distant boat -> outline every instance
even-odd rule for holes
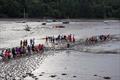
[[[116,22],[120,22],[117,20],[105,20],[104,23],[114,22],[112,23]]]
[[[22,20],[24,21],[18,21],[15,23],[26,23],[26,20]]]
[[[110,21],[106,20],[105,19],[104,23],[108,23]]]
[[[26,31],[30,31],[31,28],[27,25],[26,26],[24,30]]]
[[[65,24],[69,24],[71,22],[67,21],[63,21],[62,23]]]
[[[48,19],[47,18],[46,22],[50,23],[54,21],[50,19]]]
[[[65,26],[59,25],[55,26],[52,27],[54,28],[65,28]]]
[[[48,23],[43,22],[42,25],[46,25]]]
[[[57,20],[55,19],[53,19],[53,22],[57,22]]]

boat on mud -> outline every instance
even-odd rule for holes
[[[53,28],[65,28],[65,26],[59,25],[55,25],[57,26],[53,26]]]

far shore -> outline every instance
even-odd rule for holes
[[[76,19],[71,19],[73,18],[69,19],[57,19],[51,18],[51,20],[63,21],[67,21],[80,22],[97,22],[95,21],[99,22],[103,21],[102,22],[106,20],[115,20],[120,21],[120,19],[109,18],[107,19],[84,19],[86,18],[82,19],[84,18]],[[32,21],[35,22],[33,21],[37,22],[35,21],[40,22],[45,21],[50,19],[48,18],[44,19],[36,18],[24,18],[26,19],[22,18],[0,18],[0,21]]]

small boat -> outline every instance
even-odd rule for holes
[[[31,28],[27,25],[26,26],[24,30],[26,31],[30,31]]]
[[[43,24],[42,22],[42,25],[46,25],[45,21]]]
[[[66,27],[61,25],[59,26],[53,26],[53,28],[64,28]]]
[[[53,22],[57,22],[57,20],[55,19],[53,19]]]
[[[50,19],[48,19],[47,18],[46,22],[50,23],[54,21]]]
[[[71,22],[67,21],[65,21],[61,23],[65,24],[69,24]]]

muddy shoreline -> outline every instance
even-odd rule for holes
[[[118,19],[51,19],[52,20],[65,21],[78,22],[102,22],[106,20],[111,20],[114,21],[112,20],[119,22],[120,22],[120,20]],[[40,22],[45,21],[50,19],[45,19],[33,18],[25,18],[27,19],[21,18],[0,18],[0,21],[30,21],[37,22],[35,21]]]

